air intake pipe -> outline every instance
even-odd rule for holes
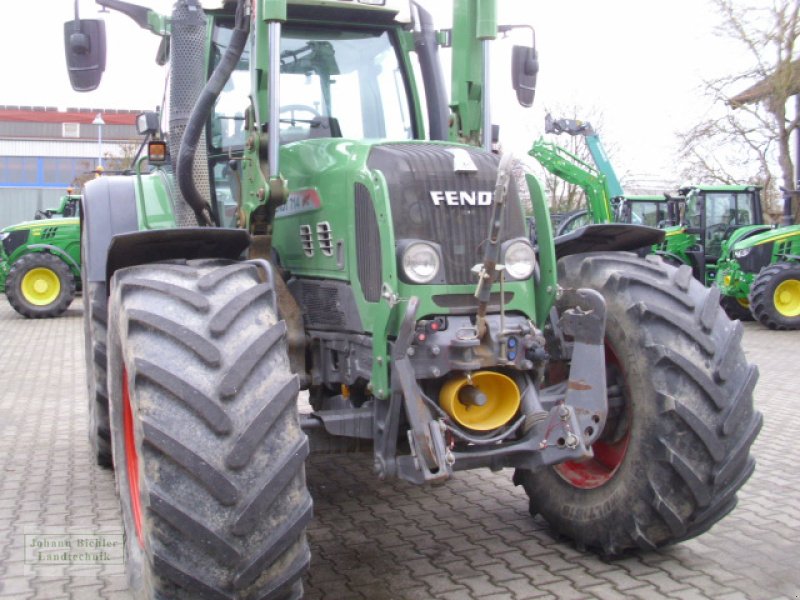
[[[204,130],[213,106],[240,59],[248,39],[249,23],[245,10],[246,0],[237,0],[235,24],[228,48],[206,84],[200,89],[198,83],[205,80],[204,65],[206,30],[206,19],[198,0],[179,0],[174,7],[172,27],[172,84],[170,129],[174,143],[179,145],[177,151],[170,149],[176,157],[176,175],[181,196],[194,213],[194,219],[201,225],[215,225],[214,218],[209,204],[210,192],[208,169],[205,156]],[[188,225],[192,215],[187,216],[185,207],[182,211],[176,210],[176,219],[179,225]]]

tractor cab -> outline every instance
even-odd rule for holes
[[[727,186],[696,186],[680,189],[686,200],[682,223],[686,233],[694,237],[694,246],[686,253],[691,257],[696,277],[709,285],[714,280],[717,263],[722,255],[724,246],[731,234],[739,228],[763,223],[760,201],[761,188],[757,186]]]
[[[678,200],[666,194],[658,195],[635,195],[623,196],[615,199],[615,222],[638,224],[658,228],[662,228],[673,225],[677,222],[678,214]]]

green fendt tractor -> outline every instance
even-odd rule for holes
[[[34,221],[23,222],[0,230],[0,291],[4,291],[11,306],[20,314],[29,318],[57,317],[66,311],[80,287],[80,196],[70,192],[61,198],[59,207],[37,211]]]
[[[620,251],[620,239],[596,235],[592,228],[555,245],[542,185],[516,167],[512,155],[493,155],[488,90],[489,50],[499,30],[494,1],[455,0],[452,30],[437,32],[424,8],[406,0],[237,0],[205,12],[194,0],[180,0],[169,18],[117,0],[99,0],[169,40],[170,80],[168,158],[153,115],[141,115],[140,131],[152,133],[150,170],[93,180],[86,187],[82,212],[87,364],[94,450],[101,464],[113,460],[126,534],[126,558],[131,587],[139,595],[176,598],[299,598],[311,554],[305,532],[313,513],[303,465],[309,452],[370,451],[376,477],[422,484],[449,479],[463,469],[510,469],[530,498],[530,509],[580,546],[610,554],[658,547],[701,534],[735,507],[737,491],[755,468],[749,449],[762,423],[751,398],[758,374],[740,348],[741,328],[718,308],[718,297],[694,280],[690,271]],[[94,89],[105,64],[103,22],[75,19],[64,26],[73,87]],[[532,46],[513,48],[513,82],[522,105],[532,104],[538,63]],[[453,47],[451,99],[437,57],[441,44]],[[538,247],[528,240],[520,197],[532,198]],[[299,390],[308,390],[312,413],[298,413]]]
[[[667,228],[665,240],[655,251],[667,261],[677,265],[689,265],[697,279],[707,286],[719,284],[718,267],[731,257],[732,245],[736,240],[742,240],[771,229],[770,225],[764,225],[760,200],[761,188],[754,186],[721,185],[717,186],[689,186],[679,190],[684,197],[683,212],[679,225]],[[747,297],[723,294],[720,303],[731,318],[743,320],[752,320]]]
[[[754,318],[771,329],[786,330],[800,329],[800,225],[792,223],[792,201],[797,192],[784,190],[784,214],[781,226],[776,228],[764,225],[738,228],[724,244],[717,268],[716,282],[724,296],[749,311],[742,318]]]

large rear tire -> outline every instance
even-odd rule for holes
[[[297,409],[298,378],[290,372],[285,337],[285,322],[277,320],[272,284],[263,282],[255,265],[222,261],[190,261],[184,264],[165,263],[123,269],[114,275],[109,307],[109,378],[113,450],[126,536],[127,566],[131,589],[140,596],[163,598],[299,598],[302,594],[301,578],[310,560],[305,530],[312,513],[312,501],[305,484],[304,463],[309,444],[299,425]]]
[[[54,255],[44,252],[24,255],[12,265],[6,283],[6,294],[9,302],[16,312],[28,318],[48,318],[60,316],[67,310],[75,295],[75,278],[66,263]]]
[[[593,447],[596,457],[583,462],[569,463],[537,471],[517,470],[514,482],[523,485],[529,497],[531,514],[541,514],[555,532],[570,538],[580,547],[596,549],[609,556],[633,549],[652,549],[700,535],[735,507],[736,493],[754,470],[754,461],[749,451],[762,423],[761,415],[754,411],[752,396],[758,369],[747,362],[741,347],[742,325],[729,320],[719,307],[719,290],[707,290],[693,278],[690,267],[673,268],[654,256],[644,260],[623,252],[569,256],[559,261],[559,284],[567,288],[587,287],[600,291],[607,303],[606,347],[609,390],[609,416],[601,439]]]
[[[754,282],[751,289],[750,300],[752,311],[757,320],[767,327],[774,330],[793,330],[800,329],[800,263],[777,263],[761,269]]]

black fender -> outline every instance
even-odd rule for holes
[[[567,234],[556,237],[554,241],[556,254],[558,259],[568,255],[591,252],[631,251],[661,243],[664,239],[665,231],[651,227],[631,224],[613,223],[611,224],[594,224],[585,226]]]
[[[86,185],[81,208],[82,264],[88,282],[107,282],[106,270],[108,253],[112,238],[116,235],[138,230],[137,206],[135,192],[135,178],[128,176],[105,176],[90,181]]]
[[[250,234],[243,229],[203,227],[180,228],[148,230],[114,235],[108,249],[106,269],[106,281],[110,282],[111,277],[116,270],[136,265],[174,259],[188,259],[221,258],[233,260],[239,259],[250,244]]]
[[[93,180],[87,184],[83,199],[81,218],[81,229],[84,247],[84,267],[89,282],[100,282],[108,284],[114,272],[119,269],[136,265],[172,259],[222,258],[238,259],[250,244],[250,237],[247,231],[241,229],[203,228],[181,228],[139,231],[135,185],[135,178],[128,176],[108,176]]]

